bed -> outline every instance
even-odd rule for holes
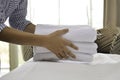
[[[0,78],[0,80],[120,80],[120,55],[114,54],[110,54],[96,53],[98,54],[94,54],[92,62],[82,62],[78,61],[62,60],[58,60],[57,62],[47,61],[34,61],[33,58],[26,62],[22,65],[4,76]],[[87,31],[83,31],[84,29],[86,30],[87,27],[81,27],[83,29],[82,32],[78,35],[78,33],[75,34],[79,36],[75,38],[81,38],[81,39],[77,39],[73,38],[75,33],[71,33],[71,34],[73,37],[70,36],[70,38],[77,40],[82,40],[82,37],[83,37],[84,40],[82,41],[78,41],[79,43],[89,39],[93,39],[94,40],[90,40],[91,44],[96,39],[96,35],[97,35],[96,31],[92,29],[93,33],[93,36],[92,34],[91,38],[86,37],[86,40],[84,36],[80,37],[81,33],[83,34],[85,32],[89,35]],[[35,29],[39,31],[37,32],[42,32],[41,34],[47,31],[48,27],[49,27],[51,31],[51,25],[38,25],[38,27],[36,28],[47,28],[44,30],[45,29]],[[52,25],[53,28],[59,28],[57,27]],[[86,43],[89,42],[89,41],[86,41]],[[81,28],[78,26],[75,26],[77,27]],[[72,28],[70,29],[74,31]],[[82,51],[82,49],[80,48],[81,50],[79,51]],[[33,51],[35,54],[34,50],[33,48]],[[78,29],[74,28],[77,30],[79,30]],[[69,40],[71,40],[72,39],[67,39]],[[77,41],[72,40],[75,42]],[[69,26],[68,26],[69,28],[71,27]],[[89,29],[90,31],[92,30],[90,29]],[[97,49],[97,48],[98,47],[94,48]],[[87,50],[89,49],[84,49]],[[41,54],[43,53],[42,51]],[[88,28],[90,28],[89,26]],[[67,36],[65,37],[67,38]],[[89,50],[91,50],[90,48]],[[40,26],[42,27],[39,27]]]
[[[0,78],[0,80],[120,80],[120,57],[119,55],[107,54],[97,53],[99,54],[94,55],[94,60],[90,63],[85,63],[74,61],[65,61],[61,60],[57,62],[53,62],[41,61],[34,62],[32,58],[21,66],[12,71],[6,75]]]

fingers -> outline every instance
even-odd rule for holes
[[[71,51],[66,48],[68,47],[62,46],[60,50],[59,51],[59,55],[63,56],[62,57],[62,59],[67,59],[69,57],[76,58],[76,57]]]
[[[56,54],[55,54],[59,59],[63,59],[63,57],[58,53]]]
[[[54,51],[52,49],[52,52],[54,52],[56,56],[60,59],[67,59],[68,57],[68,55],[61,49]]]
[[[64,59],[67,59],[68,57],[68,55],[64,52],[66,51],[62,51],[61,54]]]
[[[76,58],[76,56],[69,50],[65,47],[64,48],[64,52],[69,56],[73,58]]]
[[[65,34],[70,30],[67,29],[61,29],[63,30],[58,30],[52,33],[51,34],[51,35],[56,36],[61,36]]]
[[[64,41],[65,45],[66,45],[76,50],[80,49],[70,41],[65,39]]]
[[[68,47],[69,46],[74,49],[78,50],[78,47],[72,43],[68,43]]]
[[[50,51],[52,51],[59,59],[63,59],[63,57],[58,53],[60,52],[50,49]]]
[[[60,59],[66,58],[66,56],[62,51],[62,50],[58,48],[57,49],[53,48],[55,49],[48,49],[51,51]]]
[[[56,50],[54,49],[55,50],[49,49],[60,59],[67,59],[69,57],[76,58],[76,56],[70,51],[65,47],[58,50]]]

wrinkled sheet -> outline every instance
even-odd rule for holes
[[[82,63],[75,61],[67,61],[61,60],[58,62],[46,62],[44,61],[40,62],[35,62],[32,60],[28,61],[21,66],[17,68],[11,72],[1,78],[0,79],[1,80],[120,80],[120,56],[118,55],[110,55],[104,54],[98,53],[100,54],[94,55],[94,59],[93,62],[89,63]]]

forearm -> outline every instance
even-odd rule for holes
[[[45,36],[41,35],[35,35],[31,33],[26,32],[28,31],[24,32],[11,28],[7,27],[3,29],[0,33],[0,40],[3,41],[16,44],[23,45],[31,45],[42,46],[43,42],[44,42]]]
[[[23,32],[12,28],[7,27],[3,29],[0,33],[0,40],[12,43],[23,45],[28,45],[37,46],[41,46],[46,48],[51,51],[58,57],[61,59],[64,58],[68,58],[69,56],[73,58],[75,58],[75,55],[69,50],[68,50],[66,46],[69,46],[77,50],[78,48],[73,44],[69,41],[61,37],[62,35],[68,32],[68,29],[60,30],[54,32],[48,35],[36,35],[32,33],[27,32]]]

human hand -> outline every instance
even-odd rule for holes
[[[74,45],[71,41],[67,40],[61,36],[65,34],[70,30],[66,29],[62,29],[64,30],[58,30],[46,36],[46,38],[44,42],[43,47],[47,48],[48,49],[54,53],[57,57],[61,59],[65,58],[65,59],[69,57],[76,58],[76,56],[65,46],[68,46],[74,49],[78,50],[78,47]]]

